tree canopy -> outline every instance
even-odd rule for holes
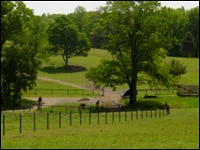
[[[1,4],[1,51],[3,46],[3,45],[6,41],[7,40],[11,40],[16,37],[15,36],[21,32],[22,32],[23,28],[23,27],[33,14],[32,9],[31,11],[28,7],[27,9],[25,5],[23,2],[19,1],[14,2],[8,1],[2,1]]]
[[[117,84],[121,84],[126,83],[129,87],[131,95],[129,104],[131,105],[136,103],[137,91],[137,84],[140,83],[147,82],[151,85],[158,85],[171,86],[171,76],[169,73],[169,68],[163,63],[163,59],[166,55],[166,50],[164,49],[169,49],[171,46],[171,41],[172,39],[170,26],[164,21],[169,17],[165,8],[161,9],[159,2],[150,1],[140,1],[136,2],[130,1],[118,1],[114,2],[107,2],[107,7],[103,8],[102,18],[99,27],[107,33],[106,37],[108,40],[107,48],[114,57],[114,59],[110,61],[104,62],[94,69],[92,69],[85,75],[89,80],[100,83],[106,85],[108,80],[109,85],[113,86]],[[139,73],[144,74],[140,77]],[[100,70],[99,74],[95,74]],[[102,79],[101,76],[105,76]]]
[[[90,44],[88,39],[84,33],[83,32],[79,32],[77,28],[69,18],[68,16],[64,15],[61,16],[57,18],[56,17],[55,23],[51,24],[48,30],[49,37],[49,41],[52,45],[53,46],[52,51],[56,52],[56,54],[61,54],[65,62],[65,65],[68,66],[68,59],[78,55],[81,56],[87,56],[87,53],[90,49]]]
[[[3,22],[2,33],[1,37],[2,35],[1,66],[1,105],[6,106],[12,106],[17,104],[20,100],[22,95],[22,91],[26,91],[33,88],[35,86],[35,82],[37,78],[37,72],[43,60],[47,58],[47,50],[49,46],[45,29],[42,22],[39,17],[33,15],[32,11],[25,7],[24,2],[12,2],[6,1],[1,3],[1,7],[6,9],[1,17],[1,21]],[[7,9],[7,5],[8,6],[12,6],[11,9]]]

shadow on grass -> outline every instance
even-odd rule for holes
[[[67,66],[52,66],[44,67],[41,69],[40,70],[44,72],[53,74],[58,73],[71,73],[78,72],[82,72],[88,70],[84,67],[80,66],[69,65]]]
[[[29,109],[33,106],[36,105],[37,102],[32,100],[25,99],[21,99],[19,102],[14,105],[11,104],[9,105],[4,106],[6,105],[2,106],[1,105],[1,110],[18,110]]]
[[[162,108],[164,104],[160,102],[148,100],[149,101],[137,101],[136,105],[132,106],[128,105],[126,105],[125,109],[127,110],[131,109],[146,110],[153,110]]]

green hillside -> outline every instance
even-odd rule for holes
[[[70,68],[68,68],[64,67],[64,62],[61,56],[60,55],[56,56],[52,55],[49,59],[49,61],[45,62],[42,67],[44,67],[39,71],[38,76],[40,77],[44,77],[63,81],[64,82],[69,83],[83,87],[89,88],[90,89],[94,89],[93,84],[92,82],[88,81],[85,77],[85,75],[86,71],[93,67],[95,67],[99,64],[102,59],[107,59],[111,58],[111,55],[105,50],[95,49],[91,49],[87,57],[83,57],[77,56],[79,57],[70,58],[69,61]],[[176,59],[183,63],[187,68],[187,73],[181,76],[179,84],[198,85],[199,83],[199,59],[197,58],[191,58],[167,57],[165,61],[169,61],[173,59]],[[36,88],[39,89],[46,89],[50,88],[57,89],[71,89],[76,88],[76,87],[68,85],[62,85],[58,83],[47,81],[43,81],[39,79],[38,78]],[[126,84],[117,87],[118,92],[128,88]],[[140,85],[139,84],[138,89],[148,89],[148,85]]]

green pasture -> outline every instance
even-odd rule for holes
[[[127,119],[125,121],[124,112],[121,112],[121,120],[119,121],[117,112],[115,112],[115,121],[111,120],[112,113],[107,113],[108,119],[106,124],[105,121],[105,113],[100,114],[100,120],[98,125],[97,120],[97,114],[92,114],[91,125],[88,121],[88,114],[82,114],[82,124],[80,124],[79,114],[72,114],[73,121],[71,126],[69,122],[69,114],[62,112],[62,124],[60,128],[58,122],[58,113],[49,113],[49,129],[47,129],[46,116],[47,118],[46,112],[36,114],[36,131],[33,130],[33,113],[23,113],[22,116],[23,120],[22,127],[23,128],[22,133],[19,133],[19,113],[5,114],[7,121],[6,127],[9,130],[3,135],[1,134],[1,148],[17,148],[15,149],[24,148],[63,148],[78,148],[82,149],[87,148],[101,149],[112,148],[138,148],[159,149],[163,148],[186,149],[199,149],[199,108],[181,108],[179,109],[171,109],[170,115],[166,115],[159,117],[155,117],[153,112],[152,119],[150,116],[141,118],[140,113],[138,119],[135,118],[135,111],[131,121],[130,112],[127,113]]]
[[[190,58],[174,57],[168,57],[167,56],[166,61],[171,61],[169,60],[175,59],[179,61],[184,65],[186,66],[186,72],[187,70],[186,74],[182,75],[180,79],[179,84],[194,85],[199,85],[199,58]]]
[[[54,107],[54,112],[50,106],[39,111],[27,110],[13,111],[2,111],[1,116],[1,148],[37,148],[83,148],[105,149],[108,148],[131,148],[166,149],[164,148],[173,149],[199,149],[199,97],[177,97],[176,90],[156,91],[141,91],[141,89],[148,89],[148,85],[138,85],[137,105],[138,111],[138,120],[136,117],[136,112],[129,109],[120,113],[120,120],[119,117],[119,112],[111,113],[107,113],[103,112],[99,113],[91,113],[91,121],[87,110],[81,109],[81,121],[78,107],[70,107],[66,110],[67,103],[57,104],[64,107]],[[91,49],[87,57],[76,57],[69,59],[69,68],[64,67],[64,62],[61,56],[51,56],[48,62],[44,63],[42,69],[38,72],[38,76],[60,80],[64,82],[85,87],[89,89],[93,89],[93,84],[86,79],[84,73],[92,67],[96,67],[100,62],[101,59],[108,58],[112,58],[106,50]],[[98,93],[87,90],[83,90],[71,85],[71,86],[49,81],[45,81],[37,79],[36,89],[44,89],[37,91],[33,90],[23,93],[23,97],[48,97],[90,97],[97,96]],[[175,58],[187,66],[187,73],[180,78],[179,84],[199,85],[199,58]],[[170,105],[170,115],[165,114],[160,116],[156,115],[154,109],[152,109],[153,116],[150,118],[150,109],[166,102]],[[126,84],[118,87],[116,92],[120,93],[123,90],[128,88]],[[22,133],[19,133],[19,122],[20,112],[22,116]],[[119,103],[127,104],[130,99],[121,99]],[[3,135],[3,114],[5,117],[5,135]],[[155,95],[159,98],[144,98],[145,95]],[[140,109],[149,110],[147,116],[144,110],[143,118]],[[34,111],[36,115],[35,120],[36,124],[34,132]],[[72,113],[72,121],[70,124],[70,110]],[[166,61],[173,59],[173,57],[167,57]],[[69,104],[73,106],[80,106],[77,104]],[[49,121],[47,122],[47,115]],[[54,89],[53,91],[48,89]],[[60,123],[61,116],[61,125]]]
[[[94,89],[93,84],[93,83],[89,81],[85,78],[85,74],[87,70],[88,70],[92,67],[96,67],[100,62],[103,59],[110,59],[111,55],[105,50],[95,49],[91,49],[89,52],[87,57],[82,57],[80,56],[72,58],[69,59],[69,63],[70,67],[68,68],[64,67],[64,62],[61,56],[60,55],[56,56],[51,56],[48,61],[43,64],[43,68],[38,72],[38,76],[40,76],[55,79],[74,84],[89,88],[90,89]],[[171,57],[167,57],[165,61],[169,61],[173,59],[176,59],[183,63],[187,67],[187,71],[186,74],[182,75],[178,84],[197,85],[199,84],[199,59],[197,58],[187,58]],[[43,88],[45,89],[49,88],[49,89],[53,88],[64,89],[71,89],[75,87],[65,85],[61,85],[54,82],[44,81],[42,81],[38,79],[37,84],[35,88],[39,89]],[[128,88],[128,87],[125,83],[124,85],[118,86],[116,90],[121,91]],[[145,84],[146,85],[138,85],[138,89],[147,89],[150,87],[149,86]],[[66,96],[66,92],[62,94],[57,94],[59,98],[61,96]],[[24,95],[28,94],[30,96],[34,96],[34,94],[31,94],[29,92]],[[42,93],[40,94],[45,94],[48,98],[48,94]],[[31,93],[34,93],[34,91],[31,91]]]
[[[59,56],[52,56],[48,59],[50,60],[44,64],[43,65],[43,69],[40,70],[38,75],[40,76],[47,77],[64,81],[80,85],[87,87],[93,87],[91,82],[88,82],[84,75],[86,71],[90,69],[92,67],[96,67],[100,62],[102,58],[107,59],[111,58],[111,57],[108,52],[109,51],[96,49],[91,49],[91,51],[89,52],[87,57],[77,56],[79,57],[70,58],[69,60],[69,64],[70,68],[65,68],[63,58],[62,60],[62,56],[58,55]]]

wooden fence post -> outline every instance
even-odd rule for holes
[[[106,108],[105,117],[105,122],[107,125],[107,110]]]
[[[119,123],[121,121],[121,117],[120,110],[119,111]]]
[[[148,118],[148,110],[146,110],[146,118]]]
[[[125,121],[127,121],[127,114],[125,109]]]
[[[136,119],[138,119],[138,113],[136,108]]]
[[[89,124],[91,124],[91,107],[89,107]]]
[[[141,117],[143,120],[143,110],[141,110]]]
[[[61,128],[61,110],[59,113],[59,128]]]
[[[133,120],[133,110],[131,108],[131,120]]]
[[[70,127],[72,124],[72,113],[70,109]]]
[[[34,111],[34,131],[36,131],[36,113]]]
[[[98,118],[98,121],[97,121],[99,125],[99,110],[97,113],[98,117],[97,120]]]
[[[5,135],[5,115],[3,115],[3,135]]]
[[[19,131],[21,134],[22,130],[22,116],[20,112],[20,122]]]
[[[161,109],[159,109],[159,117],[161,117]]]
[[[51,112],[53,112],[53,104],[51,107]]]
[[[49,128],[49,112],[47,112],[47,131]]]
[[[114,124],[114,110],[112,113],[112,121]]]
[[[81,110],[79,108],[80,120],[80,126],[82,123],[82,119]]]

